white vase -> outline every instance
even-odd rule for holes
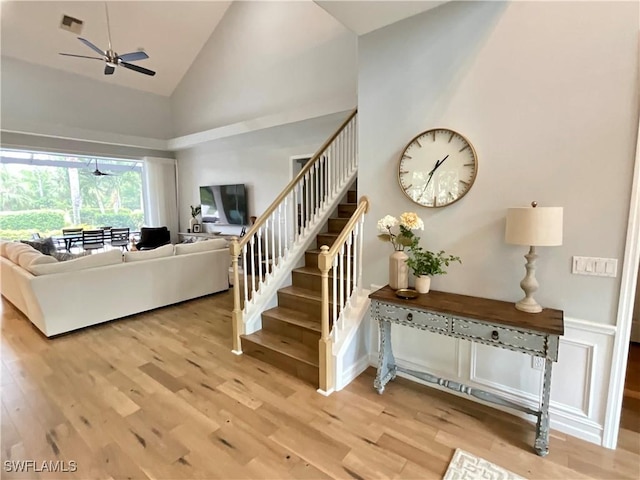
[[[415,290],[419,293],[423,294],[429,292],[430,288],[431,277],[429,276],[416,276],[415,283]]]
[[[399,289],[408,288],[408,280],[409,276],[408,267],[406,263],[408,256],[404,251],[395,251],[389,258],[389,286],[393,289]]]
[[[190,227],[190,231],[193,232],[194,230],[194,225],[199,224],[197,217],[192,217],[189,222]]]

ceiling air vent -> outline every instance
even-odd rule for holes
[[[60,27],[61,29],[66,30],[78,35],[81,34],[82,29],[84,21],[72,17],[67,15],[63,15],[62,22],[61,20]]]

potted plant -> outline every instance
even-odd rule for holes
[[[194,225],[199,224],[197,217],[201,212],[201,206],[199,205],[196,206],[190,205],[192,219],[190,221],[190,231],[194,231]]]
[[[410,255],[406,262],[416,278],[415,288],[420,293],[427,293],[430,288],[431,276],[446,274],[445,266],[447,267],[453,262],[457,262],[462,263],[459,257],[451,255],[446,255],[444,251],[440,251],[436,253],[426,250],[421,247],[413,244],[410,249]]]

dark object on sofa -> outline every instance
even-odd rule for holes
[[[170,233],[166,226],[164,227],[142,227],[140,233],[140,241],[136,245],[137,250],[147,250],[156,248],[170,243]]]
[[[50,255],[56,251],[56,247],[54,241],[51,237],[42,238],[37,240],[21,240],[21,242],[27,244],[31,246],[42,253],[46,255]]]

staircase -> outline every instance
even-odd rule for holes
[[[318,267],[319,247],[323,245],[331,246],[347,223],[357,207],[357,193],[354,186],[347,192],[346,202],[340,203],[336,211],[338,216],[329,218],[325,225],[326,231],[316,235],[316,248],[305,251],[305,266],[292,270],[292,285],[278,290],[277,294],[278,306],[262,312],[262,329],[248,335],[241,335],[241,346],[244,353],[271,364],[317,387],[319,382],[319,341],[321,337],[321,273]]]

